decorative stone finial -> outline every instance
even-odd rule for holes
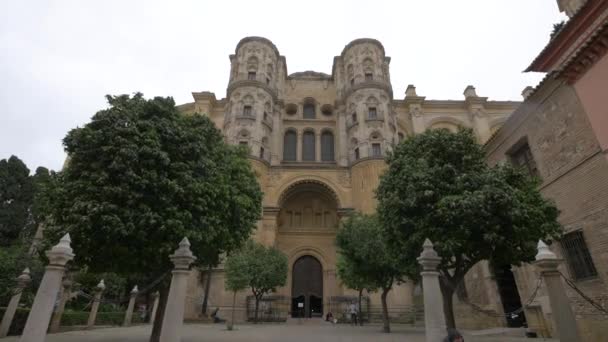
[[[409,84],[406,89],[405,95],[407,96],[405,97],[411,96],[416,97],[417,95],[416,91],[416,87],[414,85],[410,84]]]
[[[190,248],[191,244],[185,236],[179,244],[179,248],[175,251],[173,255],[170,256],[171,261],[174,263],[176,269],[188,269],[190,264],[196,260],[196,258],[191,251]]]
[[[534,259],[538,260],[553,259],[557,259],[557,257],[542,240],[539,240],[537,248],[538,252]]]
[[[131,291],[131,293],[130,291],[131,295],[135,295],[139,292],[138,287],[136,284]]]
[[[101,291],[105,290],[106,286],[103,279],[97,284],[96,288]]]
[[[423,251],[417,259],[419,263],[423,266],[423,271],[436,271],[437,267],[441,261],[441,259],[438,255],[434,249],[431,241],[427,237],[423,244]]]
[[[31,281],[30,270],[30,269],[26,267],[22,272],[21,275],[16,278],[17,282],[17,286],[20,288],[24,288],[28,286]]]
[[[463,93],[465,97],[465,98],[474,97],[478,97],[478,95],[476,93],[475,87],[471,85],[468,85],[465,89]]]
[[[75,255],[72,253],[73,251],[70,245],[71,241],[70,237],[68,233],[61,238],[59,243],[51,248],[51,250],[47,251],[46,254],[50,262],[49,265],[64,266],[69,261],[73,259]]]
[[[525,99],[526,99],[534,92],[535,88],[531,86],[528,86],[523,89],[521,94],[525,101]]]

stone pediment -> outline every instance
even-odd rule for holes
[[[331,75],[325,73],[308,70],[309,71],[297,72],[293,73],[288,76],[288,78],[293,79],[293,78],[302,79],[331,79]]]

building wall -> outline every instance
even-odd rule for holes
[[[608,101],[606,98],[606,89],[608,86],[608,55],[604,53],[604,56],[597,61],[574,85],[577,94],[581,101],[602,150],[608,159],[608,143]]]
[[[313,255],[323,265],[323,286],[324,304],[328,304],[332,296],[356,295],[355,291],[345,288],[336,276],[337,252],[334,241],[339,222],[354,210],[372,214],[376,207],[375,190],[379,183],[379,177],[386,168],[384,157],[393,145],[413,134],[432,128],[446,128],[456,131],[460,126],[473,128],[482,143],[516,109],[520,102],[491,101],[477,95],[473,86],[466,87],[463,100],[429,100],[417,95],[415,87],[409,86],[404,99],[394,99],[390,77],[390,60],[380,42],[372,39],[358,39],[345,46],[341,54],[335,57],[331,75],[312,71],[287,74],[286,59],[268,39],[248,36],[238,43],[234,54],[230,56],[231,67],[226,98],[218,100],[210,91],[193,93],[194,102],[178,106],[182,112],[189,115],[197,113],[209,116],[231,144],[246,143],[250,149],[252,166],[264,194],[262,219],[257,224],[254,239],[268,246],[275,246],[288,256],[290,264],[287,286],[277,290],[278,295],[291,296],[291,267],[300,255]],[[312,226],[289,228],[285,226],[286,210],[299,205],[306,210],[334,214],[336,225],[331,227]],[[210,307],[219,306],[225,317],[230,313],[233,295],[223,290],[223,269],[221,264],[211,276]],[[408,310],[413,302],[413,285],[405,283],[394,287],[388,298],[390,308],[396,312]],[[190,282],[186,317],[191,320],[200,317],[200,298],[204,291],[199,273],[195,273]],[[297,157],[295,161],[284,161],[284,134],[294,130],[297,134]],[[302,143],[303,132],[315,132],[315,161],[302,161]],[[321,133],[328,131],[334,135],[334,161],[321,161]],[[302,191],[312,191],[324,200],[307,209],[303,203],[299,203],[296,194]],[[316,116],[312,119],[303,118],[303,109],[306,104],[314,105]],[[370,294],[372,309],[380,306],[379,293]],[[236,305],[242,309],[247,293],[238,293]],[[373,155],[372,144],[381,144],[381,155]],[[244,310],[239,310],[237,318],[244,318]],[[375,108],[376,116],[371,118],[370,108]]]
[[[577,287],[598,302],[605,304],[608,300],[608,292],[606,286],[608,279],[608,191],[608,164],[576,90],[562,81],[548,77],[506,122],[502,128],[486,145],[489,164],[507,162],[510,149],[523,140],[527,140],[542,179],[540,189],[543,195],[553,200],[561,212],[559,218],[565,232],[582,231],[597,271],[597,276],[575,282]],[[608,321],[571,289],[565,285],[585,341],[601,341],[600,336],[608,336]],[[552,332],[551,311],[546,293],[542,287],[536,299],[526,312],[531,327],[535,326],[538,330]],[[526,302],[536,286],[538,276],[533,266],[527,265],[513,269],[522,302]],[[484,301],[500,301],[499,295],[490,291]],[[557,241],[550,248],[563,258],[564,254]],[[575,278],[565,263],[561,268],[561,272],[570,277]],[[469,278],[466,286],[474,286]],[[481,265],[472,272],[479,272]]]

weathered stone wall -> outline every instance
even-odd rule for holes
[[[605,226],[608,221],[608,163],[600,151],[599,145],[579,100],[573,88],[559,81],[548,78],[539,88],[512,116],[486,147],[489,163],[494,164],[506,161],[509,150],[523,139],[527,140],[537,165],[542,181],[540,188],[544,196],[554,200],[561,213],[559,219],[566,232],[581,230],[583,234],[598,273],[596,277],[574,282],[582,291],[605,306],[608,302],[608,291],[606,285],[608,278],[608,231]],[[567,288],[570,299],[579,323],[584,341],[601,341],[600,336],[608,336],[608,321],[573,291]],[[516,270],[515,275],[522,301],[529,297],[537,277],[533,267],[525,266]],[[550,327],[550,306],[542,288],[534,304],[540,307],[547,322],[535,323]],[[560,270],[569,277],[574,278],[567,266],[563,265]],[[551,247],[559,255],[563,255],[557,242]],[[531,318],[536,316],[532,309],[527,313]]]

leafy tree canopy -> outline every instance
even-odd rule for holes
[[[430,130],[400,143],[388,158],[388,170],[382,177],[377,191],[379,215],[392,249],[400,251],[400,263],[415,266],[425,238],[430,238],[442,259],[440,266],[442,291],[449,291],[449,298],[443,298],[451,308],[451,295],[468,270],[480,260],[491,260],[500,265],[518,265],[523,262],[532,260],[536,252],[536,244],[539,239],[557,237],[562,229],[557,221],[558,211],[553,203],[543,198],[537,189],[538,182],[521,171],[507,165],[488,166],[485,162],[483,149],[477,142],[471,130],[460,130],[457,134],[445,130]],[[446,315],[447,323],[453,327],[453,318]]]
[[[50,191],[53,199],[49,212],[51,218],[44,236],[52,243],[68,231],[71,235],[77,263],[88,267],[91,272],[141,273],[156,275],[172,268],[168,257],[176,248],[179,241],[186,235],[190,241],[192,250],[202,264],[217,263],[218,254],[238,247],[247,239],[260,215],[262,194],[243,150],[224,143],[222,135],[209,118],[201,115],[183,115],[179,113],[172,98],[145,99],[141,93],[131,96],[107,96],[110,107],[96,113],[90,122],[83,127],[71,130],[64,139],[65,149],[69,156],[69,162]]]
[[[235,292],[246,287],[250,287],[255,298],[255,320],[257,323],[259,300],[266,294],[276,291],[276,288],[285,285],[287,279],[288,267],[288,261],[286,256],[276,248],[272,247],[268,247],[252,241],[249,241],[242,249],[231,254],[226,263],[226,288]]]
[[[0,160],[0,246],[7,246],[20,238],[29,222],[30,207],[32,203],[34,195],[34,189],[32,181],[30,177],[30,171],[24,163],[17,157],[13,155],[8,160],[4,159]]]
[[[339,230],[335,240],[339,250],[340,256],[338,266],[338,275],[347,286],[360,290],[364,288],[370,291],[381,289],[382,293],[381,297],[383,309],[384,332],[390,332],[387,303],[386,297],[394,283],[404,281],[408,278],[413,279],[417,278],[416,267],[409,264],[401,264],[393,251],[388,248],[381,224],[376,215],[369,215],[355,214],[347,219]]]

